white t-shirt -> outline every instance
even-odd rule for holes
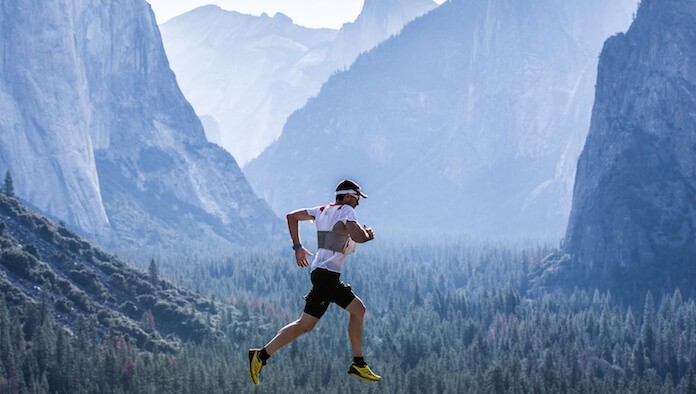
[[[345,223],[348,221],[358,222],[354,209],[348,204],[330,204],[307,209],[307,213],[315,218],[314,222],[318,231],[331,231],[338,221]],[[310,270],[313,271],[318,268],[323,268],[336,273],[341,273],[346,258],[346,254],[329,250],[320,247],[315,254]]]

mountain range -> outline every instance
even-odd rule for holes
[[[287,117],[315,94],[332,73],[349,66],[359,53],[368,50],[381,41],[396,33],[408,22],[436,6],[431,0],[366,0],[360,15],[354,22],[345,24],[339,31],[331,29],[311,29],[296,25],[291,19],[283,14],[254,16],[224,10],[214,5],[204,6],[172,19],[160,26],[167,55],[183,92],[203,121],[208,139],[229,151],[242,166],[255,157],[279,136]]]
[[[589,127],[598,55],[606,38],[629,27],[635,1],[574,1],[544,0],[535,2],[451,0],[407,25],[400,33],[360,56],[349,69],[335,74],[322,87],[320,93],[288,118],[280,138],[243,169],[254,189],[279,214],[299,207],[321,204],[333,199],[332,189],[342,178],[354,178],[370,197],[361,207],[361,215],[378,229],[404,233],[467,234],[476,237],[561,237],[570,211],[575,164]]]

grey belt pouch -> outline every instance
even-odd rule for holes
[[[336,252],[343,253],[348,245],[350,237],[346,227],[342,222],[337,222],[331,231],[317,231],[318,243],[318,247],[330,250]]]

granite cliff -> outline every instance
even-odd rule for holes
[[[593,283],[615,288],[627,294],[653,289],[665,289],[671,291],[678,286],[691,294],[696,266],[696,107],[696,2],[685,0],[643,0],[630,30],[607,40],[600,58],[595,102],[589,134],[578,164],[572,208],[563,249],[571,255],[567,262],[581,272]]]
[[[0,170],[9,169],[14,177],[16,193],[33,206],[104,244],[167,247],[188,243],[203,246],[214,240],[221,244],[250,242],[267,236],[278,221],[266,204],[254,194],[234,159],[221,148],[206,141],[202,125],[179,89],[166,57],[152,11],[144,0],[124,2],[111,0],[77,2],[64,0],[36,3],[8,0],[0,8],[0,121]]]

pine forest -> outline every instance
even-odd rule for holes
[[[351,379],[346,372],[351,356],[346,330],[347,314],[333,305],[314,330],[269,359],[256,392],[383,392],[392,393],[413,392],[557,393],[561,392],[692,393],[696,390],[696,302],[683,298],[679,290],[665,294],[646,294],[644,299],[629,303],[617,300],[609,293],[583,287],[567,292],[536,291],[531,274],[550,250],[532,244],[511,246],[438,241],[409,244],[384,240],[365,247],[350,263],[344,276],[368,307],[365,331],[366,358],[374,369],[385,376],[382,382],[370,384]],[[297,267],[285,247],[272,249],[239,251],[222,260],[192,257],[159,261],[159,271],[172,281],[225,302],[207,315],[224,334],[185,344],[177,351],[141,351],[127,338],[111,333],[99,334],[94,321],[80,320],[72,333],[61,328],[47,311],[48,305],[41,303],[20,315],[4,302],[0,302],[0,392],[117,393],[213,393],[252,392],[253,386],[248,377],[246,349],[262,344],[300,313],[309,284],[308,271]],[[141,261],[143,272],[152,261]]]

